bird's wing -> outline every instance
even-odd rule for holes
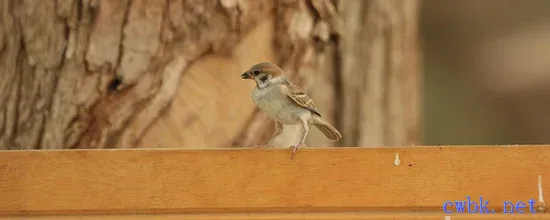
[[[285,85],[287,85],[289,90],[287,96],[297,104],[307,109],[320,116],[321,116],[318,109],[317,109],[315,104],[314,101],[297,86],[289,82]]]

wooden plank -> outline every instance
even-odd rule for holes
[[[217,219],[224,220],[277,220],[290,219],[313,220],[388,220],[392,219],[407,220],[445,220],[446,215],[439,212],[417,213],[380,213],[358,212],[352,213],[257,213],[227,214],[176,214],[154,215],[92,215],[70,216],[27,216],[5,217],[0,217],[0,220],[93,220],[179,220],[183,219],[188,220],[213,220]],[[493,220],[508,220],[512,219],[519,220],[535,220],[550,219],[550,214],[492,214],[488,215],[484,214],[463,214],[461,215],[450,215],[448,220],[478,220],[482,219]]]
[[[213,149],[191,150],[172,149],[94,150],[10,151],[0,151],[0,213],[5,215],[18,214],[79,214],[194,213],[283,212],[313,212],[378,211],[403,212],[426,211],[439,212],[443,216],[442,204],[449,200],[464,200],[469,196],[490,201],[489,208],[501,213],[503,201],[528,201],[533,198],[539,206],[539,191],[543,195],[550,190],[549,185],[543,182],[550,176],[550,146],[511,146],[501,147],[479,146],[459,147],[338,148],[305,148],[291,161],[288,149]],[[538,186],[539,177],[543,178],[542,185]],[[401,163],[395,165],[396,155]]]

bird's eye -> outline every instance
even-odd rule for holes
[[[256,71],[253,71],[253,75],[256,76],[260,73],[258,70],[254,70]]]

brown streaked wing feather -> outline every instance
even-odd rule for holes
[[[310,110],[319,116],[321,116],[321,115],[315,105],[314,101],[297,86],[289,82],[288,81],[287,87],[288,85],[289,91],[288,96],[297,104],[301,106]]]

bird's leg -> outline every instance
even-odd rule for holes
[[[309,131],[309,127],[307,121],[303,119],[300,119],[302,126],[302,136],[301,140],[298,145],[294,145],[290,147],[292,151],[292,155],[291,159],[292,159],[299,148],[305,147],[305,145],[304,143]]]
[[[270,142],[276,137],[282,133],[283,129],[283,124],[279,122],[275,121],[275,132],[272,136],[268,141],[269,142],[265,144],[268,145],[269,145],[268,143]]]
[[[265,145],[256,146],[253,148],[269,148],[274,146],[269,145],[269,142],[275,138],[277,136],[282,133],[283,129],[283,124],[279,122],[275,121],[275,131],[274,133]]]

